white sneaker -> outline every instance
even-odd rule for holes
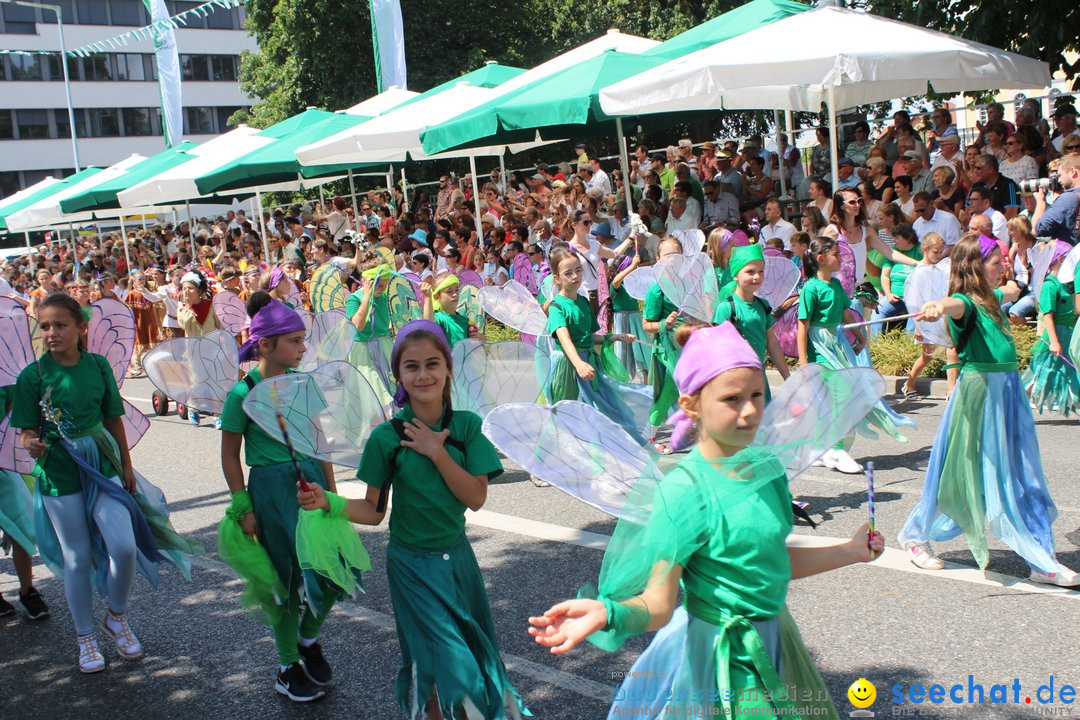
[[[127,620],[126,613],[118,616],[107,610],[102,622],[102,628],[115,640],[118,653],[126,659],[139,659],[143,654],[143,647],[131,630]]]
[[[857,474],[863,472],[863,467],[851,457],[847,451],[840,449],[834,449],[830,451],[831,453],[832,467],[841,473],[850,474]]]
[[[944,562],[934,554],[928,542],[921,543],[911,542],[900,542],[905,550],[910,561],[919,568],[929,570],[940,570],[944,569]]]
[[[1062,565],[1058,564],[1058,572],[1050,573],[1043,573],[1032,568],[1029,580],[1033,582],[1061,587],[1074,587],[1080,585],[1080,575]]]
[[[87,674],[99,672],[105,668],[105,658],[101,652],[95,635],[78,636],[79,656],[78,662],[80,671]]]

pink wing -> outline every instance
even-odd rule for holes
[[[291,278],[287,278],[287,280],[290,284],[290,291],[287,297],[287,301],[296,309],[300,309],[304,307],[303,299],[301,291],[296,283]]]
[[[839,274],[839,279],[845,291],[849,298],[853,298],[856,285],[856,280],[855,276],[856,266],[854,253],[847,241],[841,239],[837,241],[841,260],[841,268]]]
[[[28,317],[22,305],[12,298],[0,296],[0,387],[14,385],[20,372],[24,368],[35,360]]]
[[[148,430],[150,426],[150,421],[148,417],[138,409],[126,400],[124,400],[125,415],[123,417],[123,421],[128,448],[131,449],[139,442]]]
[[[463,284],[468,284],[478,288],[483,288],[484,284],[480,275],[474,270],[465,270],[458,274],[459,281]]]
[[[757,294],[768,302],[771,307],[777,307],[793,293],[800,278],[800,271],[791,260],[781,255],[765,255],[765,266],[764,281],[761,288]]]
[[[34,461],[23,447],[19,438],[20,430],[9,427],[10,414],[0,422],[0,469],[8,470],[23,474],[29,474],[33,471]]]
[[[223,291],[216,294],[213,299],[213,307],[221,327],[233,335],[237,335],[248,328],[250,324],[250,318],[247,313],[245,305],[238,295],[229,291]]]
[[[605,333],[609,331],[612,323],[612,314],[611,305],[608,301],[610,298],[609,273],[607,263],[601,262],[598,269],[597,297],[600,308],[600,312],[598,318],[601,332]]]
[[[400,274],[413,286],[414,293],[419,297],[420,293],[419,289],[420,287],[421,279],[419,275],[412,272],[407,271]]]
[[[123,384],[136,340],[136,328],[134,316],[126,304],[111,298],[102,298],[91,304],[92,316],[89,324],[88,337],[88,351],[104,356],[110,364],[118,387]]]
[[[798,303],[777,316],[773,329],[781,349],[787,357],[798,358],[797,336],[798,316]]]

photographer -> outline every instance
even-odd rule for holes
[[[1050,237],[1063,240],[1075,246],[1080,240],[1079,218],[1080,208],[1080,155],[1070,155],[1062,158],[1057,164],[1058,180],[1061,186],[1062,192],[1048,208],[1046,201],[1046,187],[1040,187],[1034,192],[1036,207],[1032,217],[1032,223],[1035,227],[1035,235],[1041,237]]]

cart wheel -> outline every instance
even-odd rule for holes
[[[169,400],[161,391],[155,391],[152,396],[152,403],[155,415],[160,416],[167,415],[169,408]]]
[[[188,410],[187,406],[177,403],[177,413],[181,420],[188,420]]]

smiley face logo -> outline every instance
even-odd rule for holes
[[[874,685],[864,678],[859,678],[848,688],[848,697],[851,704],[857,708],[864,709],[873,704],[876,699],[876,689]]]

